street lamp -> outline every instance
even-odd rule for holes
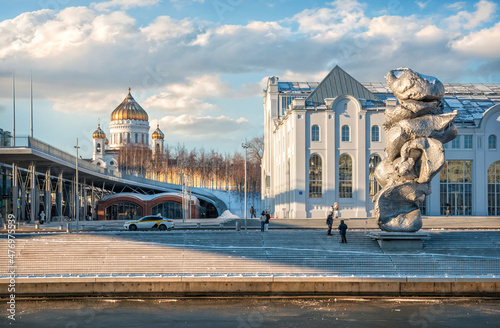
[[[247,231],[247,150],[249,147],[249,143],[248,145],[247,141],[245,137],[245,141],[246,142],[242,143],[242,146],[245,150],[245,155],[244,172],[245,170],[244,176],[245,180],[244,191],[244,219],[245,231]]]
[[[76,138],[76,146],[73,147],[76,149],[76,160],[75,158],[76,176],[75,185],[76,195],[75,212],[76,218],[76,233],[80,232],[79,231],[79,199],[78,172],[78,149],[80,148],[78,145],[78,138]]]

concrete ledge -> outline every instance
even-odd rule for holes
[[[269,277],[129,277],[102,277],[20,278],[16,279],[16,297],[57,297],[64,296],[68,297],[133,296],[198,296],[285,295],[345,295],[368,296],[477,296],[485,297],[500,296],[500,278],[470,278],[394,277]],[[8,297],[7,289],[9,282],[9,278],[0,278],[0,297]]]

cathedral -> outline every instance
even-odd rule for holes
[[[119,150],[124,147],[131,146],[149,148],[149,133],[150,127],[148,114],[135,100],[132,96],[129,87],[129,92],[125,98],[111,113],[109,129],[109,140],[105,133],[101,128],[99,123],[93,134],[93,154],[91,163],[101,167],[110,168],[116,168],[118,164],[117,159]],[[153,154],[162,153],[164,146],[164,135],[158,126],[151,136]]]

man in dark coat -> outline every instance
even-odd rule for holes
[[[342,238],[341,244],[342,243],[347,243],[346,236],[346,232],[348,228],[347,226],[344,222],[344,220],[341,220],[341,222],[338,228],[340,234]]]
[[[333,217],[332,213],[329,213],[327,218],[326,223],[328,227],[328,231],[327,234],[330,235],[331,235],[331,233],[333,222]]]

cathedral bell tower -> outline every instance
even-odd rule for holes
[[[105,153],[106,143],[106,136],[104,132],[100,127],[100,124],[98,124],[98,127],[94,132],[92,136],[93,138],[93,160],[103,159]]]
[[[159,129],[159,125],[157,125],[157,129],[152,133],[152,141],[153,147],[152,151],[153,153],[153,157],[155,157],[162,154],[164,149],[164,136],[163,132]]]

